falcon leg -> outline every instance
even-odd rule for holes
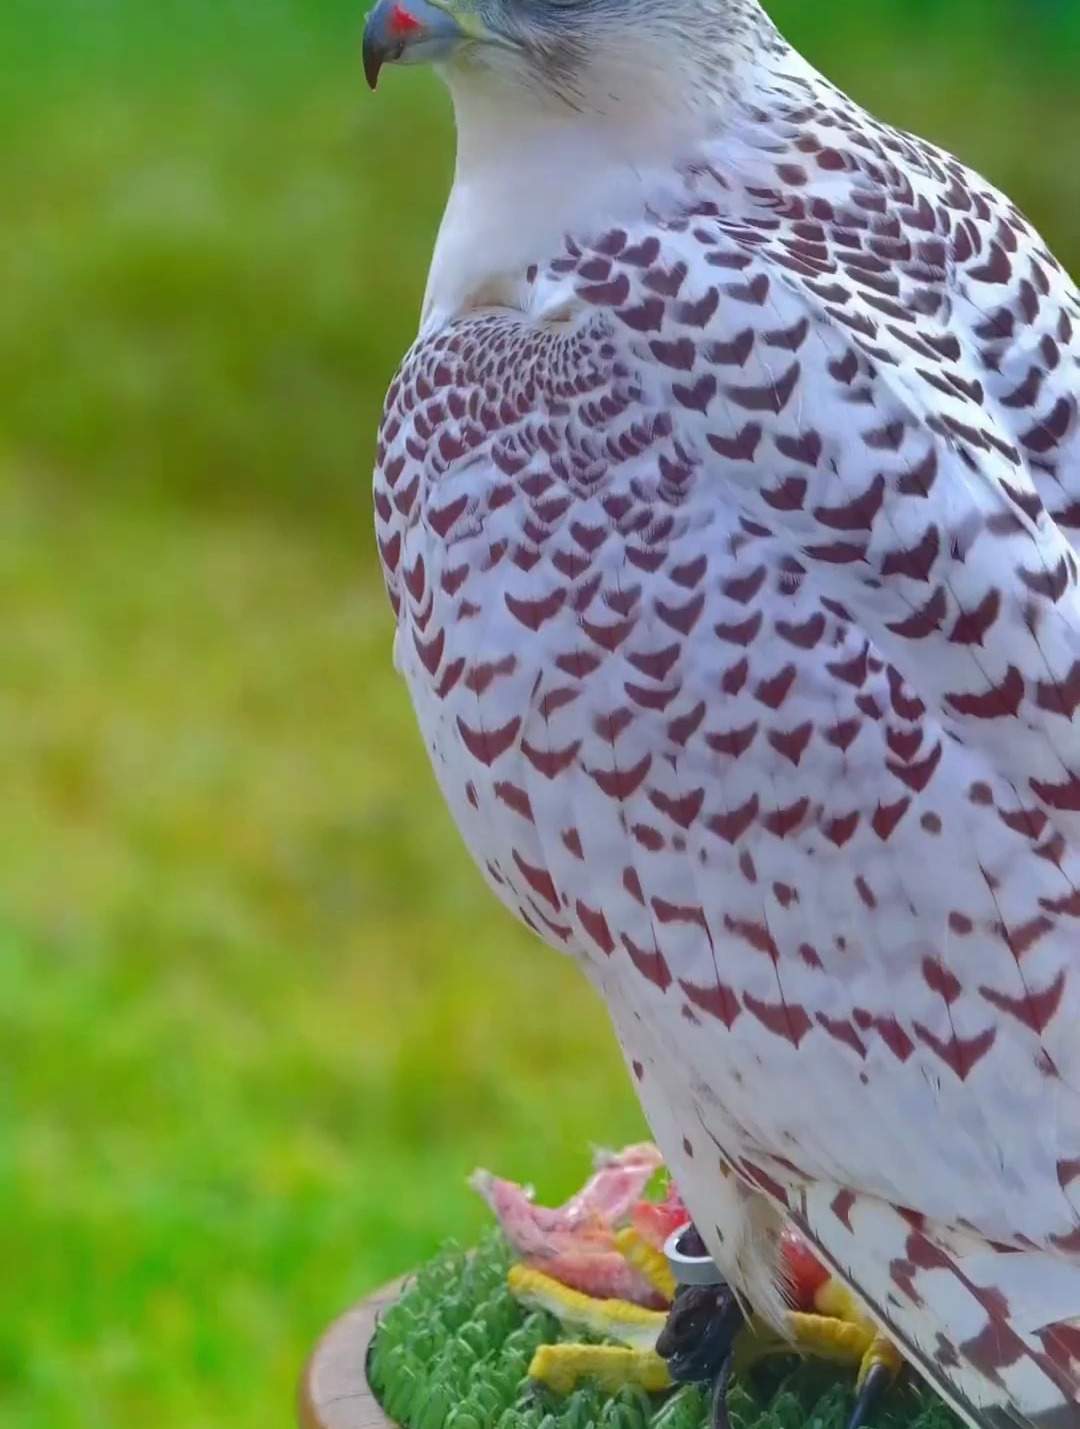
[[[697,1383],[712,1381],[727,1368],[734,1355],[736,1340],[746,1323],[737,1298],[725,1283],[709,1285],[681,1285],[678,1289],[666,1322],[656,1342],[656,1353],[666,1361],[671,1378],[675,1383]]]
[[[657,1341],[657,1353],[665,1362],[672,1380],[677,1383],[712,1382],[710,1405],[710,1429],[729,1429],[726,1398],[736,1359],[738,1342],[746,1335],[746,1321],[739,1300],[724,1282],[706,1285],[681,1284],[677,1289],[667,1321]]]
[[[796,1353],[858,1368],[857,1401],[847,1429],[862,1429],[903,1365],[899,1355],[890,1342],[881,1336],[849,1291],[838,1281],[827,1277],[812,1293],[804,1281],[805,1301],[813,1309],[787,1311],[780,1327],[752,1311],[746,1319],[730,1287],[714,1278],[707,1284],[681,1284],[655,1348],[667,1360],[673,1381],[715,1381],[714,1417],[721,1415],[724,1387],[733,1372],[744,1373],[762,1360],[778,1355]],[[690,1280],[715,1277],[716,1268],[692,1225],[672,1240],[666,1250]]]

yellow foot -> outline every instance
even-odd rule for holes
[[[746,1367],[770,1354],[793,1350],[811,1356],[858,1367],[856,1382],[856,1401],[846,1429],[861,1429],[872,1418],[882,1399],[903,1368],[903,1360],[891,1342],[881,1334],[848,1290],[839,1282],[829,1279],[814,1297],[815,1313],[792,1313],[789,1319],[790,1340],[786,1343],[778,1333],[754,1319],[735,1345],[735,1367]]]
[[[589,1332],[622,1342],[616,1345],[594,1345],[567,1343],[542,1345],[535,1351],[528,1377],[557,1393],[568,1394],[584,1381],[596,1382],[613,1394],[627,1385],[638,1386],[653,1394],[672,1387],[666,1362],[656,1353],[655,1344],[667,1315],[618,1299],[603,1300],[584,1295],[531,1268],[515,1264],[508,1273],[508,1286],[517,1300],[528,1307],[548,1311],[567,1329]]]
[[[873,1371],[879,1368],[886,1373],[890,1382],[898,1376],[904,1363],[899,1353],[889,1340],[879,1334],[875,1334],[862,1359],[856,1384],[857,1391],[862,1391]]]
[[[674,1300],[678,1288],[674,1276],[664,1255],[647,1241],[632,1227],[625,1227],[615,1234],[616,1247],[622,1255],[649,1283],[658,1294],[669,1303]]]
[[[655,1350],[657,1339],[667,1320],[667,1314],[624,1301],[596,1299],[573,1290],[532,1268],[515,1264],[508,1273],[508,1287],[522,1304],[552,1313],[566,1329],[588,1332],[621,1342],[612,1346],[565,1343],[540,1346],[529,1368],[529,1377],[560,1394],[569,1393],[587,1379],[613,1392],[632,1384],[654,1394],[672,1386],[667,1363]],[[847,1289],[831,1279],[816,1293],[813,1312],[791,1312],[782,1334],[755,1315],[736,1337],[732,1349],[732,1369],[740,1374],[764,1359],[778,1355],[796,1353],[857,1368],[856,1405],[847,1429],[860,1429],[902,1367],[901,1356],[862,1311]],[[666,1288],[662,1267],[651,1260],[648,1247],[631,1233],[620,1237],[620,1248],[662,1293]]]
[[[536,1351],[529,1368],[529,1378],[560,1394],[569,1394],[585,1381],[596,1383],[612,1394],[627,1386],[637,1386],[651,1393],[658,1393],[672,1387],[666,1363],[654,1350],[639,1350],[618,1346],[561,1343],[541,1345]]]
[[[518,1264],[509,1269],[507,1280],[508,1288],[517,1300],[528,1308],[545,1310],[553,1315],[568,1329],[583,1330],[612,1339],[636,1351],[654,1351],[657,1338],[666,1320],[666,1314],[625,1301],[614,1299],[601,1300],[582,1294],[531,1268]]]
[[[871,1347],[874,1337],[873,1331],[863,1324],[849,1322],[830,1315],[794,1312],[788,1316],[788,1335],[782,1335],[757,1317],[752,1317],[746,1329],[737,1337],[734,1348],[734,1369],[742,1373],[762,1360],[777,1355],[795,1353],[852,1366],[861,1366]]]
[[[846,1429],[861,1429],[875,1418],[878,1407],[903,1368],[903,1361],[891,1341],[876,1333],[861,1363],[856,1388],[856,1401]]]
[[[735,1342],[733,1368],[740,1372],[773,1355],[793,1352],[857,1368],[856,1401],[846,1429],[861,1429],[873,1416],[881,1400],[904,1366],[902,1358],[891,1342],[880,1333],[848,1291],[836,1281],[827,1281],[814,1297],[815,1313],[794,1312],[789,1316],[786,1337],[754,1316]]]
[[[856,1390],[861,1392],[872,1372],[877,1371],[876,1379],[890,1382],[896,1378],[903,1367],[903,1360],[891,1342],[879,1332],[875,1324],[863,1311],[849,1290],[838,1281],[829,1278],[815,1295],[815,1308],[823,1314],[831,1316],[847,1324],[860,1327],[869,1339],[860,1359]]]

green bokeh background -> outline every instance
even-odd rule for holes
[[[477,1162],[532,1181],[554,1198],[584,1175],[589,1141],[619,1142],[642,1131],[601,1010],[571,970],[517,929],[487,894],[451,832],[390,664],[390,624],[373,558],[368,485],[381,394],[412,331],[453,150],[447,103],[431,75],[390,73],[376,101],[363,90],[358,60],[361,5],[339,0],[0,0],[0,1032],[0,1429],[267,1429],[291,1424],[294,1377],[311,1338],[338,1308],[455,1235],[467,1241],[486,1221],[463,1181]],[[1012,192],[1076,271],[1080,259],[1080,8],[1063,0],[776,0],[777,18],[826,71],[882,114],[952,146]]]

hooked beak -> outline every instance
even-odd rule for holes
[[[439,60],[464,39],[483,37],[461,18],[456,17],[446,0],[378,0],[365,23],[362,46],[364,72],[369,88],[375,90],[382,66],[389,62],[422,63]]]

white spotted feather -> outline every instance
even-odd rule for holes
[[[468,226],[500,207],[500,167],[525,191],[511,133],[468,130],[476,181],[462,162],[429,287],[424,326],[387,396],[375,479],[376,531],[398,627],[396,651],[442,791],[482,872],[508,908],[584,968],[606,998],[653,1129],[712,1252],[760,1311],[782,1320],[774,1231],[790,1215],[969,1423],[1080,1423],[1080,941],[1080,598],[1075,543],[1080,524],[1080,299],[1037,235],[1001,194],[939,150],[879,125],[771,37],[696,130],[680,122],[632,176],[598,187],[595,211],[577,174],[567,211],[549,187],[547,222],[502,228],[489,267]],[[580,156],[602,172],[611,148],[597,139]],[[540,112],[521,143],[531,153],[547,120]]]

